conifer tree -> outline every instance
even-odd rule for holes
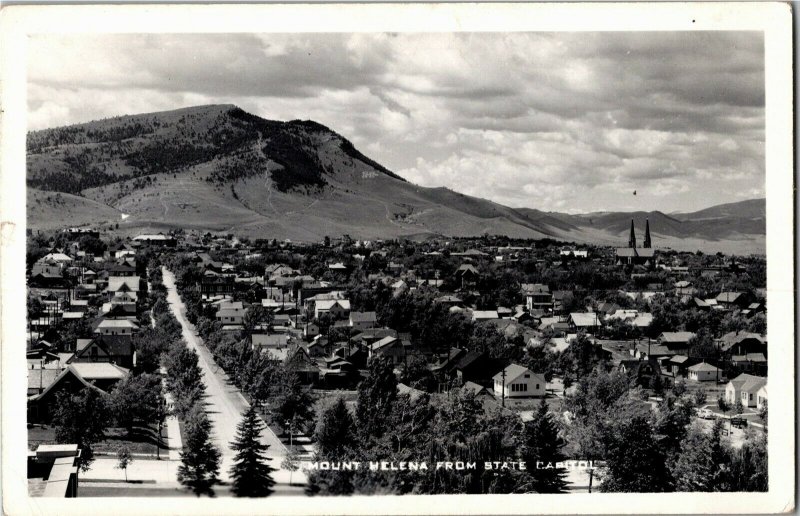
[[[255,406],[251,405],[249,409],[245,412],[237,428],[237,433],[235,441],[231,443],[231,448],[237,452],[230,472],[233,479],[232,491],[238,497],[264,497],[270,495],[275,482],[271,475],[274,470],[266,461],[272,460],[265,456],[269,445],[263,444],[260,440],[261,433],[265,427],[257,414]]]
[[[566,472],[564,468],[556,468],[556,463],[561,462],[565,459],[563,452],[565,442],[559,434],[558,429],[549,412],[546,402],[542,399],[534,418],[525,424],[523,436],[523,456],[526,462],[531,480],[530,486],[536,493],[557,493],[564,492],[566,487]]]
[[[214,495],[212,487],[218,482],[218,476],[221,452],[212,444],[210,436],[211,424],[200,404],[196,404],[187,419],[185,431],[186,435],[186,442],[184,446],[184,450],[181,454],[181,463],[178,469],[178,482],[192,489],[198,497],[202,494]]]

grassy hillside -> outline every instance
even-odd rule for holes
[[[525,238],[551,238],[616,245],[626,242],[630,219],[634,218],[640,240],[644,233],[644,220],[649,218],[654,242],[678,248],[683,240],[703,250],[702,244],[747,249],[763,246],[764,218],[746,216],[737,206],[711,208],[695,214],[667,215],[661,212],[613,213],[573,215],[512,208],[442,188],[425,188],[413,185],[359,152],[348,140],[323,125],[310,121],[270,122],[230,105],[210,105],[165,112],[119,117],[28,134],[29,225],[35,229],[116,221],[124,231],[168,229],[178,227],[240,233],[248,236],[313,240],[341,234],[370,239],[403,236],[423,238],[427,235],[471,236],[489,233]],[[749,209],[757,213],[758,200]]]

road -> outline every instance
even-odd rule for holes
[[[213,436],[214,443],[222,453],[222,462],[220,470],[220,479],[227,483],[230,479],[229,472],[234,460],[235,453],[230,447],[230,443],[235,439],[236,427],[245,411],[249,408],[249,404],[237,387],[229,382],[225,373],[216,363],[192,324],[186,319],[185,306],[177,292],[174,275],[167,268],[162,268],[163,283],[167,289],[167,300],[171,309],[182,327],[184,339],[189,347],[197,352],[201,371],[206,388],[206,410],[213,427]],[[285,484],[279,491],[287,490],[291,472],[281,469],[281,463],[286,454],[286,448],[270,428],[266,428],[262,433],[262,442],[269,445],[267,456],[272,460],[268,463],[278,470],[272,475],[278,484]],[[302,471],[297,471],[291,476],[292,484],[305,484],[305,476]]]

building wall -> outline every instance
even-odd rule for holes
[[[505,387],[505,393],[503,393],[503,388],[500,381],[494,381],[494,392],[496,396],[504,396],[508,398],[541,397],[546,395],[546,382],[543,377],[532,373],[529,378],[524,378],[524,374],[512,382],[507,383]]]

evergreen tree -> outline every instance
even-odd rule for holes
[[[186,441],[184,445],[184,450],[181,454],[181,463],[178,469],[178,481],[193,490],[198,497],[202,494],[214,495],[212,487],[218,482],[218,476],[221,453],[213,444],[210,437],[211,424],[202,408],[198,402],[193,408],[186,422],[185,429]]]
[[[353,418],[343,398],[339,397],[333,405],[323,412],[316,429],[315,436],[318,453],[327,460],[339,459],[344,456],[355,442],[355,426]]]
[[[245,413],[237,428],[236,440],[231,444],[231,448],[236,451],[235,462],[231,469],[233,480],[232,490],[235,495],[241,497],[264,497],[270,495],[275,482],[271,475],[274,470],[266,461],[272,460],[265,456],[269,445],[263,444],[260,440],[261,433],[265,427],[263,423],[258,417],[255,406],[251,406]]]
[[[665,458],[658,446],[646,416],[636,415],[610,434],[608,444],[607,467],[601,488],[605,492],[662,492],[669,491],[671,478],[667,470]]]
[[[564,460],[563,448],[566,444],[559,434],[558,429],[549,412],[546,402],[543,398],[534,417],[524,425],[523,436],[523,458],[526,462],[531,479],[530,488],[537,493],[559,493],[565,491],[566,483],[566,469],[555,467],[556,463]]]

